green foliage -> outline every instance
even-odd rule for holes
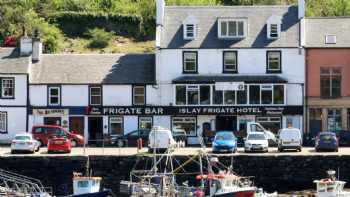
[[[306,15],[309,16],[346,16],[350,15],[350,1],[348,0],[308,0],[307,3]]]
[[[107,47],[112,38],[113,34],[112,32],[107,32],[103,29],[97,28],[93,28],[95,29],[91,29],[85,34],[90,37],[90,41],[89,46],[91,48],[102,48]]]
[[[126,35],[134,37],[142,36],[140,33],[140,26],[141,20],[139,16],[133,15],[110,14],[102,12],[70,12],[67,11],[63,12],[59,12],[48,16],[49,21],[58,25],[59,28],[63,31],[66,36],[71,37],[83,37],[85,33],[88,29],[97,28],[103,28],[107,31],[112,31],[120,35]]]

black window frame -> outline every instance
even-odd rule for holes
[[[61,106],[62,104],[62,93],[61,86],[59,85],[49,85],[51,86],[47,86],[47,106]],[[49,101],[51,101],[50,98],[51,100],[50,89],[53,88],[58,88],[58,95],[59,93],[58,97],[59,101],[58,104],[53,104]]]
[[[89,106],[102,106],[103,104],[103,89],[101,85],[89,85],[89,90],[88,88],[89,94]],[[100,88],[100,103],[98,104],[92,104],[91,101],[92,101],[91,96],[92,96],[91,93],[91,89],[94,88]]]
[[[320,97],[324,99],[332,99],[341,98],[342,96],[342,68],[338,67],[321,67],[320,70]],[[339,95],[334,95],[333,85],[334,77],[339,77],[340,79]],[[329,91],[327,95],[323,95],[323,92],[325,92],[321,89],[325,88],[322,85],[322,80],[325,79],[329,81]],[[322,73],[322,69],[329,69],[329,73],[327,74]],[[338,69],[340,70],[340,74],[335,73],[334,70],[335,70]]]
[[[197,25],[193,24],[184,24],[185,38],[187,40],[191,40],[195,39],[195,29],[196,27],[195,26]],[[189,27],[192,27],[192,32],[190,30],[189,32]],[[192,33],[192,36],[189,36],[189,34],[190,34]]]
[[[147,130],[147,128],[143,128],[139,127],[142,125],[140,125],[141,121],[141,119],[146,118],[150,118],[151,120],[151,130],[154,124],[154,121],[153,116],[138,116],[138,130]]]
[[[8,113],[5,111],[0,111],[0,114],[4,114],[6,119],[5,122],[5,130],[4,131],[0,131],[0,134],[8,134]]]
[[[15,99],[15,77],[1,77],[0,80],[0,98],[3,99]],[[12,86],[13,90],[13,95],[11,96],[3,96],[3,80],[12,80],[13,88]]]
[[[278,50],[269,50],[271,51],[266,51],[266,73],[282,73],[282,51]],[[271,53],[279,53],[279,70],[272,70],[268,67],[270,67],[269,60],[269,54]]]
[[[236,51],[223,51],[222,59],[223,63],[222,61],[223,69],[223,73],[233,74],[237,74],[238,72],[238,52]],[[235,69],[236,70],[228,70],[226,69],[225,58],[225,54],[227,54],[228,53],[234,53],[235,55],[236,62]]]
[[[146,105],[146,85],[133,85],[132,88],[132,104],[137,106],[141,106]],[[134,90],[135,92],[135,87],[142,87],[144,88],[143,103],[141,104],[135,103],[135,94]]]
[[[198,51],[183,51],[182,56],[183,70],[183,74],[198,74]],[[185,60],[185,54],[188,53],[194,53],[196,58],[195,66],[195,70],[193,71],[186,71],[185,69],[186,65]]]
[[[120,135],[124,135],[125,134],[124,127],[124,117],[122,116],[109,116],[108,119],[108,134],[111,135],[116,135],[112,133],[111,128],[112,128],[111,125],[112,124],[114,123],[110,120],[113,118],[120,118],[121,120],[121,124],[120,122],[122,129],[121,127],[122,131],[122,134]]]

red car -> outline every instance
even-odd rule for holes
[[[32,133],[35,139],[40,142],[40,145],[43,146],[48,144],[48,139],[52,137],[53,136],[63,133],[67,138],[71,140],[71,146],[73,147],[78,146],[82,146],[84,143],[84,139],[82,135],[76,134],[73,132],[69,132],[60,126],[50,125],[37,125],[32,127]]]
[[[66,137],[68,136],[62,135],[58,135],[56,136],[52,136],[48,141],[48,153],[60,152],[69,153],[71,152],[71,140]]]

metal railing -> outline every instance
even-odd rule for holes
[[[52,189],[48,190],[48,189],[44,187],[40,181],[36,179],[11,172],[0,169],[0,193],[7,196],[39,197],[50,197]]]

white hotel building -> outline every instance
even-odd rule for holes
[[[17,133],[31,130],[32,125],[43,124],[58,124],[68,129],[83,133],[86,140],[99,139],[108,134],[125,134],[140,128],[149,128],[153,125],[160,125],[168,128],[181,127],[187,131],[189,144],[198,144],[197,136],[220,130],[240,131],[244,130],[246,121],[255,121],[275,131],[290,124],[303,130],[303,112],[305,68],[304,51],[301,44],[303,9],[303,0],[299,6],[246,6],[224,7],[179,7],[165,6],[164,1],[157,0],[157,33],[155,54],[89,54],[84,55],[70,54],[59,54],[55,55],[41,54],[40,41],[24,42],[21,49],[33,54],[29,56],[17,56],[10,59],[3,59],[7,52],[0,48],[0,75],[2,95],[0,99],[0,140],[9,140]],[[13,92],[11,98],[3,98],[3,92]],[[20,65],[10,62],[24,60]],[[11,71],[1,60],[11,65]],[[6,81],[9,76],[14,83]]]

